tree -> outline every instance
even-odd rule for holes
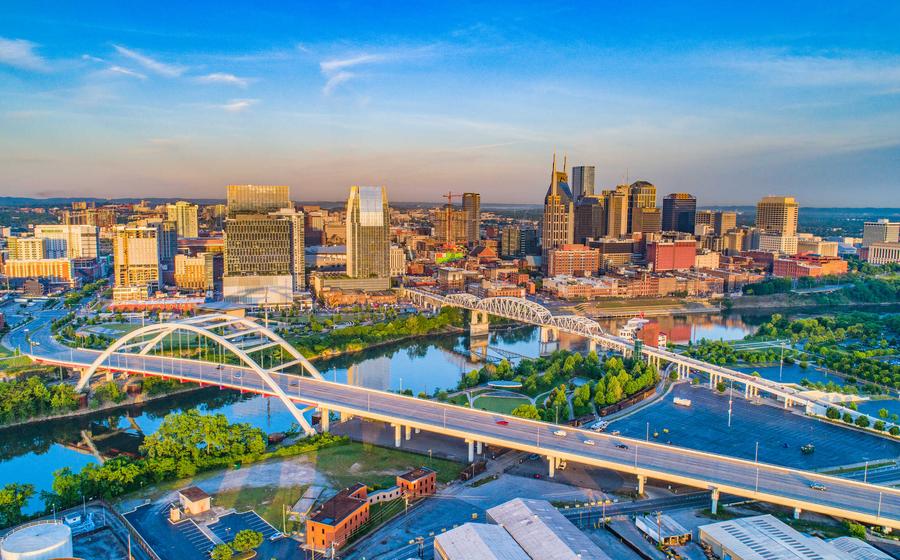
[[[724,393],[726,389],[726,385],[723,381],[719,381],[716,385],[716,390],[720,393]]]
[[[861,524],[849,521],[846,524],[849,535],[862,540],[866,540],[866,531],[865,527]]]
[[[230,560],[233,558],[234,552],[230,546],[226,544],[217,545],[212,551],[211,556],[212,560]]]
[[[880,431],[884,431],[885,429],[885,424],[883,420],[878,420],[873,425],[874,429]]]
[[[35,493],[34,486],[30,484],[23,484],[9,483],[0,490],[0,526],[4,527],[17,524],[23,520],[22,509]]]
[[[865,428],[869,427],[870,423],[869,418],[865,415],[861,414],[856,418],[855,423],[856,425],[860,427]]]
[[[233,548],[238,552],[246,552],[254,549],[261,545],[263,541],[263,536],[260,532],[247,529],[239,531],[236,535],[232,543]]]
[[[535,405],[529,404],[523,404],[513,409],[511,412],[512,415],[517,417],[535,420],[540,420],[541,418],[538,410]]]
[[[883,419],[887,419],[888,418],[890,413],[889,413],[888,409],[883,408],[879,409],[878,414],[879,418]]]
[[[826,416],[831,419],[839,419],[841,415],[837,408],[833,407],[829,407],[826,411]]]
[[[853,422],[853,417],[849,412],[845,412],[842,417],[842,419],[845,423],[852,424]]]
[[[889,432],[891,435],[896,436],[900,435],[900,427],[894,425],[890,427]]]

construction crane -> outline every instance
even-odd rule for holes
[[[442,197],[447,199],[448,201],[447,205],[452,205],[452,198],[455,197],[461,197],[464,195],[461,193],[452,193],[452,191],[448,191],[448,193],[444,195],[442,195]]]

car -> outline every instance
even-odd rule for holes
[[[819,483],[811,483],[809,488],[819,491],[826,491],[827,487],[823,484]]]
[[[611,435],[616,436],[621,434],[622,433],[618,430],[616,430],[611,432]]]
[[[510,423],[506,420],[498,420],[497,419],[496,424],[502,426],[506,426]]]
[[[583,442],[585,445],[594,446],[596,445],[595,441],[593,440],[584,440]]]
[[[627,445],[623,443],[617,443],[616,442],[615,447],[620,449],[625,450],[629,449],[628,445]]]
[[[567,433],[565,430],[558,429],[560,430],[554,430],[553,434],[558,437],[566,437]]]
[[[537,454],[533,454],[535,453],[531,454],[528,457],[529,460],[537,460],[541,457]]]
[[[542,477],[542,475],[538,473],[535,473],[533,476],[533,478],[537,479],[541,479]]]

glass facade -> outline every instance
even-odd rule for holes
[[[390,216],[385,187],[359,186],[352,186],[348,200],[346,224],[347,230],[347,275],[353,278],[389,277],[390,273],[389,253],[390,249]]]

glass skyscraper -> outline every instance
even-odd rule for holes
[[[355,186],[351,186],[346,210],[347,274],[352,278],[389,277],[390,273],[389,253],[390,249],[390,211],[385,187]]]

